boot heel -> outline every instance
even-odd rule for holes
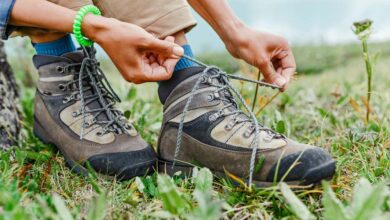
[[[36,118],[34,118],[33,132],[35,136],[39,138],[42,142],[46,144],[50,144],[53,145],[54,143],[50,138],[45,130]]]

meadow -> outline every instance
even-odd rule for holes
[[[31,65],[31,53],[21,53],[25,48],[25,43],[19,44],[9,58],[19,83],[23,113],[24,137],[14,151],[0,152],[0,219],[207,219],[390,219],[390,91],[390,42],[370,44],[370,53],[373,61],[373,90],[371,99],[371,121],[366,121],[365,117],[367,104],[366,93],[367,82],[361,46],[357,44],[339,45],[295,46],[294,51],[298,66],[298,73],[285,94],[265,88],[259,88],[254,111],[261,123],[299,141],[318,145],[330,151],[337,161],[337,170],[333,179],[318,186],[311,187],[291,186],[280,184],[267,188],[250,187],[233,175],[226,179],[217,179],[205,168],[196,169],[192,176],[183,179],[176,176],[171,177],[154,172],[150,175],[121,182],[105,179],[92,172],[88,177],[76,175],[65,165],[63,157],[51,146],[42,143],[32,134],[34,85],[37,76]],[[162,106],[158,101],[156,83],[133,85],[120,79],[119,74],[107,59],[102,59],[102,65],[122,101],[120,106],[134,123],[141,135],[155,147],[162,118]],[[220,66],[228,72],[255,79],[257,72],[245,64],[231,58],[224,52],[199,54],[198,58],[204,62]],[[235,81],[234,86],[240,91],[251,106],[256,85]]]

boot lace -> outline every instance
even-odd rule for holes
[[[74,80],[68,82],[60,85],[60,89],[65,90],[70,90],[73,92],[63,100],[63,104],[75,100],[80,100],[80,109],[73,113],[73,117],[82,116],[82,124],[80,134],[80,139],[82,140],[84,136],[98,128],[101,127],[101,131],[97,132],[97,136],[102,136],[107,133],[113,132],[117,134],[128,133],[132,126],[124,117],[121,111],[115,108],[115,103],[122,102],[109,83],[98,62],[95,57],[96,51],[93,47],[82,47],[85,56],[80,63],[74,63],[64,66],[64,72],[76,71],[74,69],[79,68],[79,72],[74,72]],[[95,125],[100,125],[86,133],[83,133],[85,129]],[[87,122],[86,120],[88,116],[92,116]],[[98,105],[91,106],[94,103],[98,103]]]
[[[232,85],[229,80],[230,79],[240,80],[254,83],[275,89],[280,89],[278,86],[260,81],[253,80],[238,76],[228,74],[215,66],[209,66],[193,58],[184,55],[183,57],[205,68],[194,85],[187,100],[181,115],[178,132],[176,145],[173,164],[172,167],[175,166],[176,160],[179,154],[182,143],[182,135],[185,116],[188,112],[189,106],[201,83],[204,83],[217,88],[213,95],[208,96],[209,101],[216,99],[221,100],[225,105],[218,111],[209,116],[209,121],[214,121],[221,117],[233,116],[231,121],[226,125],[225,129],[232,129],[237,125],[250,122],[251,124],[244,134],[245,137],[248,138],[254,135],[254,139],[251,143],[252,152],[250,161],[249,180],[249,185],[251,185],[253,178],[253,173],[255,165],[256,153],[259,146],[259,136],[261,131],[267,132],[267,141],[277,138],[284,138],[284,136],[264,126],[258,122],[255,115],[251,110],[241,95]],[[245,114],[243,111],[239,110],[239,106],[236,100],[232,94],[234,94],[240,101],[249,115]]]

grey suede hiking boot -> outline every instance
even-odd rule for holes
[[[244,100],[231,85],[228,78],[237,78],[237,76],[229,75],[214,67],[194,67],[183,70],[197,73],[181,82],[169,95],[164,105],[164,118],[158,143],[159,171],[164,171],[172,175],[178,171],[188,174],[194,165],[208,167],[217,175],[224,176],[227,172],[245,179],[259,186],[269,186],[274,182],[283,180],[289,184],[300,184],[307,185],[317,183],[324,179],[328,179],[332,177],[335,171],[335,162],[327,152],[320,148],[295,142],[276,132],[257,123],[247,105],[243,103],[249,113],[249,116],[240,111],[235,97]]]
[[[117,177],[119,179],[127,179],[137,176],[146,174],[155,163],[156,159],[154,151],[139,135],[132,124],[128,122],[121,112],[115,108],[115,102],[120,101],[108,83],[94,56],[95,52],[94,48],[87,48],[81,51],[65,54],[59,57],[38,55],[34,57],[33,61],[39,72],[40,77],[35,99],[35,110],[34,133],[44,142],[55,145],[62,153],[68,165],[77,173],[86,174],[89,166],[100,174]]]

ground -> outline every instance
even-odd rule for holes
[[[17,53],[11,54],[10,61],[15,71],[21,90],[23,111],[25,118],[23,122],[25,138],[14,151],[0,153],[0,219],[86,219],[98,219],[102,217],[109,219],[147,219],[155,216],[177,218],[213,218],[219,215],[227,219],[296,219],[296,212],[278,186],[263,189],[234,186],[227,180],[214,179],[212,190],[202,194],[196,193],[198,187],[196,177],[184,179],[173,177],[176,188],[165,182],[166,178],[156,174],[122,182],[104,179],[95,175],[84,177],[74,174],[66,167],[63,157],[52,147],[43,144],[32,135],[32,107],[34,91],[33,82],[36,76],[29,66],[30,56]],[[390,160],[389,156],[390,144],[390,93],[388,89],[390,82],[389,70],[390,56],[390,43],[381,43],[370,46],[374,62],[373,91],[371,107],[371,120],[367,123],[365,119],[367,79],[360,44],[328,46],[303,46],[294,48],[299,73],[285,93],[276,95],[270,104],[262,108],[277,91],[261,88],[257,99],[255,113],[262,109],[258,114],[260,122],[302,142],[319,145],[330,151],[337,161],[336,175],[329,183],[338,198],[346,205],[351,203],[352,189],[359,179],[363,177],[373,184],[385,181],[386,188],[389,189],[390,173]],[[115,89],[123,100],[121,106],[135,123],[144,138],[155,147],[162,116],[162,108],[156,95],[156,83],[135,86],[119,80],[112,80]],[[320,185],[314,188],[291,187],[299,198],[317,218],[326,218],[326,212],[329,207],[325,207],[322,199],[324,191]],[[224,69],[256,79],[255,72],[242,63],[233,60],[223,53],[202,54],[198,57],[207,63],[219,63]],[[235,86],[243,93],[249,105],[252,102],[255,86],[248,83],[235,82]],[[119,75],[108,61],[103,59],[103,68],[112,76],[108,79],[119,79]],[[388,195],[384,204],[377,204],[381,210],[388,213],[390,209],[390,200]]]

